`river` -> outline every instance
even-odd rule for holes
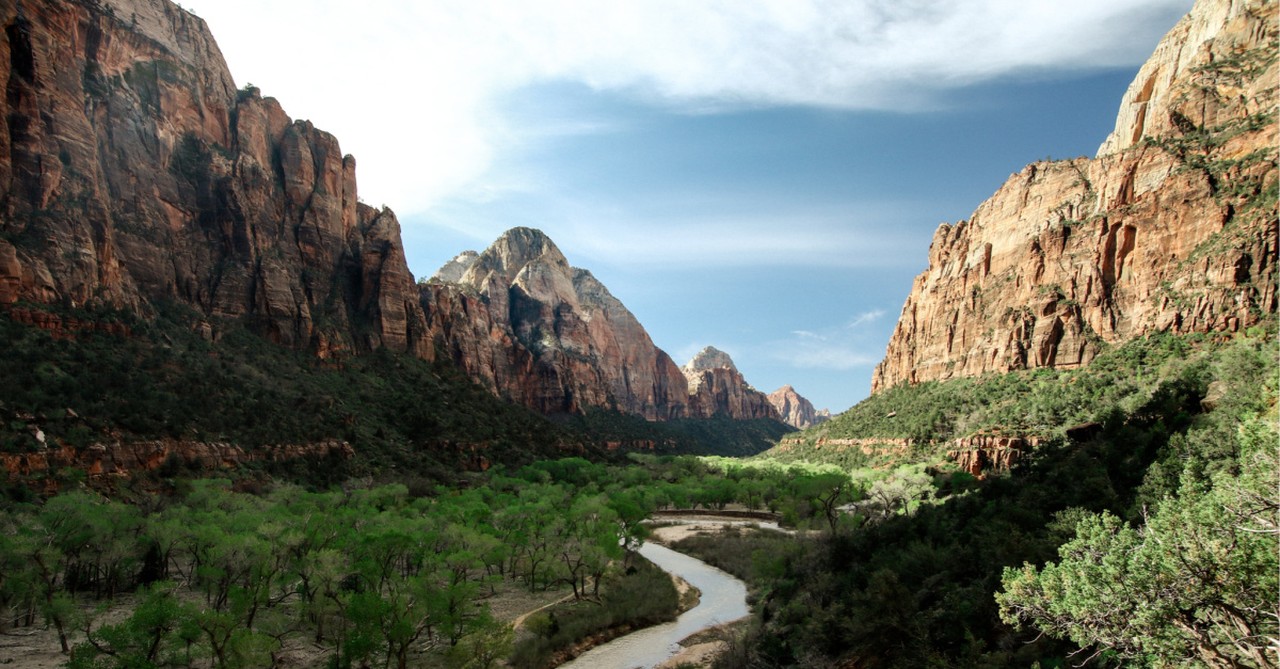
[[[638,550],[642,555],[663,569],[684,579],[702,592],[699,604],[678,617],[675,621],[639,630],[592,649],[572,661],[562,665],[562,669],[615,669],[652,668],[679,652],[678,642],[688,636],[706,628],[736,620],[749,615],[744,582],[720,570],[696,559],[654,543],[646,543]]]

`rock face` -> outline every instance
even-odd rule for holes
[[[826,408],[818,412],[809,400],[798,394],[792,386],[785,385],[767,396],[770,403],[778,413],[781,421],[798,429],[805,429],[814,425],[824,422],[830,418],[830,413]]]
[[[873,382],[873,390],[909,383],[1037,367],[1069,367],[1089,363],[1103,343],[1120,342],[1156,331],[1197,332],[1234,331],[1252,324],[1277,308],[1276,146],[1277,4],[1262,0],[1199,0],[1191,12],[1166,36],[1124,97],[1116,127],[1095,158],[1036,163],[1014,175],[966,221],[938,227],[929,251],[929,267],[916,280]]]
[[[692,358],[681,370],[688,384],[690,415],[697,417],[722,416],[741,419],[769,419],[780,420],[779,413],[770,402],[768,397],[750,386],[737,369],[729,355],[712,347],[706,347]]]
[[[636,317],[587,270],[572,267],[557,246],[542,232],[527,228],[510,229],[482,253],[463,252],[419,287],[431,343],[476,380],[502,396],[545,413],[580,413],[593,408],[615,410],[654,420],[721,417],[737,419],[779,418],[766,396],[748,386],[728,355],[709,347],[682,370],[653,342]]]
[[[658,420],[686,417],[688,400],[685,379],[668,355],[656,347],[636,318],[588,271],[571,267],[561,252],[541,231],[518,227],[507,232],[482,253],[464,253],[446,265],[421,288],[421,299],[433,343],[460,365],[469,375],[503,396],[545,413],[579,413],[589,408],[606,408]]]
[[[358,203],[354,159],[342,153],[335,138],[304,121],[292,121],[274,99],[261,97],[255,89],[237,90],[205,22],[165,0],[25,1],[0,3],[6,40],[0,41],[0,75],[7,89],[0,106],[5,121],[0,127],[0,306],[21,301],[111,305],[148,313],[159,302],[178,302],[195,308],[216,326],[217,318],[243,319],[277,343],[326,353],[384,347],[425,355],[423,314],[405,261],[395,214]]]

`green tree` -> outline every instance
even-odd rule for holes
[[[1276,434],[1274,426],[1256,419],[1241,426],[1242,455],[1236,469],[1219,472],[1206,484],[1186,474],[1178,497],[1167,498],[1136,529],[1108,513],[1088,516],[1077,525],[1075,538],[1059,548],[1060,561],[1038,569],[1029,564],[1003,572],[1003,592],[996,594],[1003,620],[1014,625],[1030,624],[1051,635],[1112,652],[1136,664],[1156,666],[1194,662],[1209,667],[1275,667],[1274,640],[1280,637],[1280,562],[1276,548],[1280,536]]]
[[[139,591],[139,602],[127,620],[116,624],[104,625],[97,630],[85,625],[86,641],[75,648],[68,666],[71,669],[149,669],[167,664],[182,620],[189,614],[173,594],[174,584],[162,581]]]

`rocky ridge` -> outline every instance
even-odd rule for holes
[[[1277,4],[1264,1],[1199,0],[1189,14],[1165,37],[1125,94],[1115,128],[1095,158],[1036,163],[1015,174],[966,221],[939,227],[930,246],[928,267],[916,280],[873,381],[873,391],[908,383],[1039,367],[1072,367],[1089,363],[1102,346],[1163,330],[1179,332],[1232,332],[1250,326],[1277,309],[1276,150]]]
[[[766,396],[778,413],[783,422],[802,430],[826,421],[832,417],[828,409],[816,410],[810,401],[797,393],[791,385],[785,385]]]

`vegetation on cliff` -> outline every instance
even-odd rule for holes
[[[310,353],[278,346],[242,328],[229,327],[215,344],[193,330],[199,319],[177,304],[146,320],[125,313],[46,310],[40,313],[84,323],[114,322],[124,326],[118,334],[90,329],[51,331],[29,326],[0,314],[0,339],[7,354],[0,358],[0,371],[6,378],[23,380],[0,387],[0,448],[8,452],[35,452],[62,442],[76,448],[146,439],[229,442],[248,449],[335,439],[350,442],[357,456],[335,470],[332,462],[310,467],[305,462],[283,463],[282,468],[297,467],[293,475],[314,483],[334,483],[355,475],[446,478],[460,465],[479,468],[488,461],[525,462],[582,448],[581,440],[526,409],[505,403],[477,386],[450,365],[432,364],[407,355],[382,351],[323,362]]]
[[[450,481],[458,469],[480,469],[499,462],[512,466],[573,453],[613,459],[630,450],[670,453],[752,454],[766,448],[790,428],[776,421],[684,420],[658,424],[624,414],[601,412],[552,420],[493,396],[448,362],[432,362],[382,349],[366,354],[317,359],[312,353],[279,346],[230,320],[220,323],[216,342],[201,333],[202,318],[182,305],[169,304],[147,319],[122,311],[74,309],[47,305],[20,305],[0,314],[0,374],[16,381],[0,388],[0,452],[40,457],[64,446],[77,453],[99,444],[109,449],[144,440],[161,440],[175,444],[223,444],[244,450],[250,458],[279,446],[341,441],[350,445],[353,457],[268,458],[270,473],[313,485],[331,485],[354,475],[401,481]],[[52,490],[85,474],[54,469],[36,473],[38,480],[13,478],[12,486]],[[178,454],[156,471],[114,472],[128,476],[155,479],[202,473]]]

